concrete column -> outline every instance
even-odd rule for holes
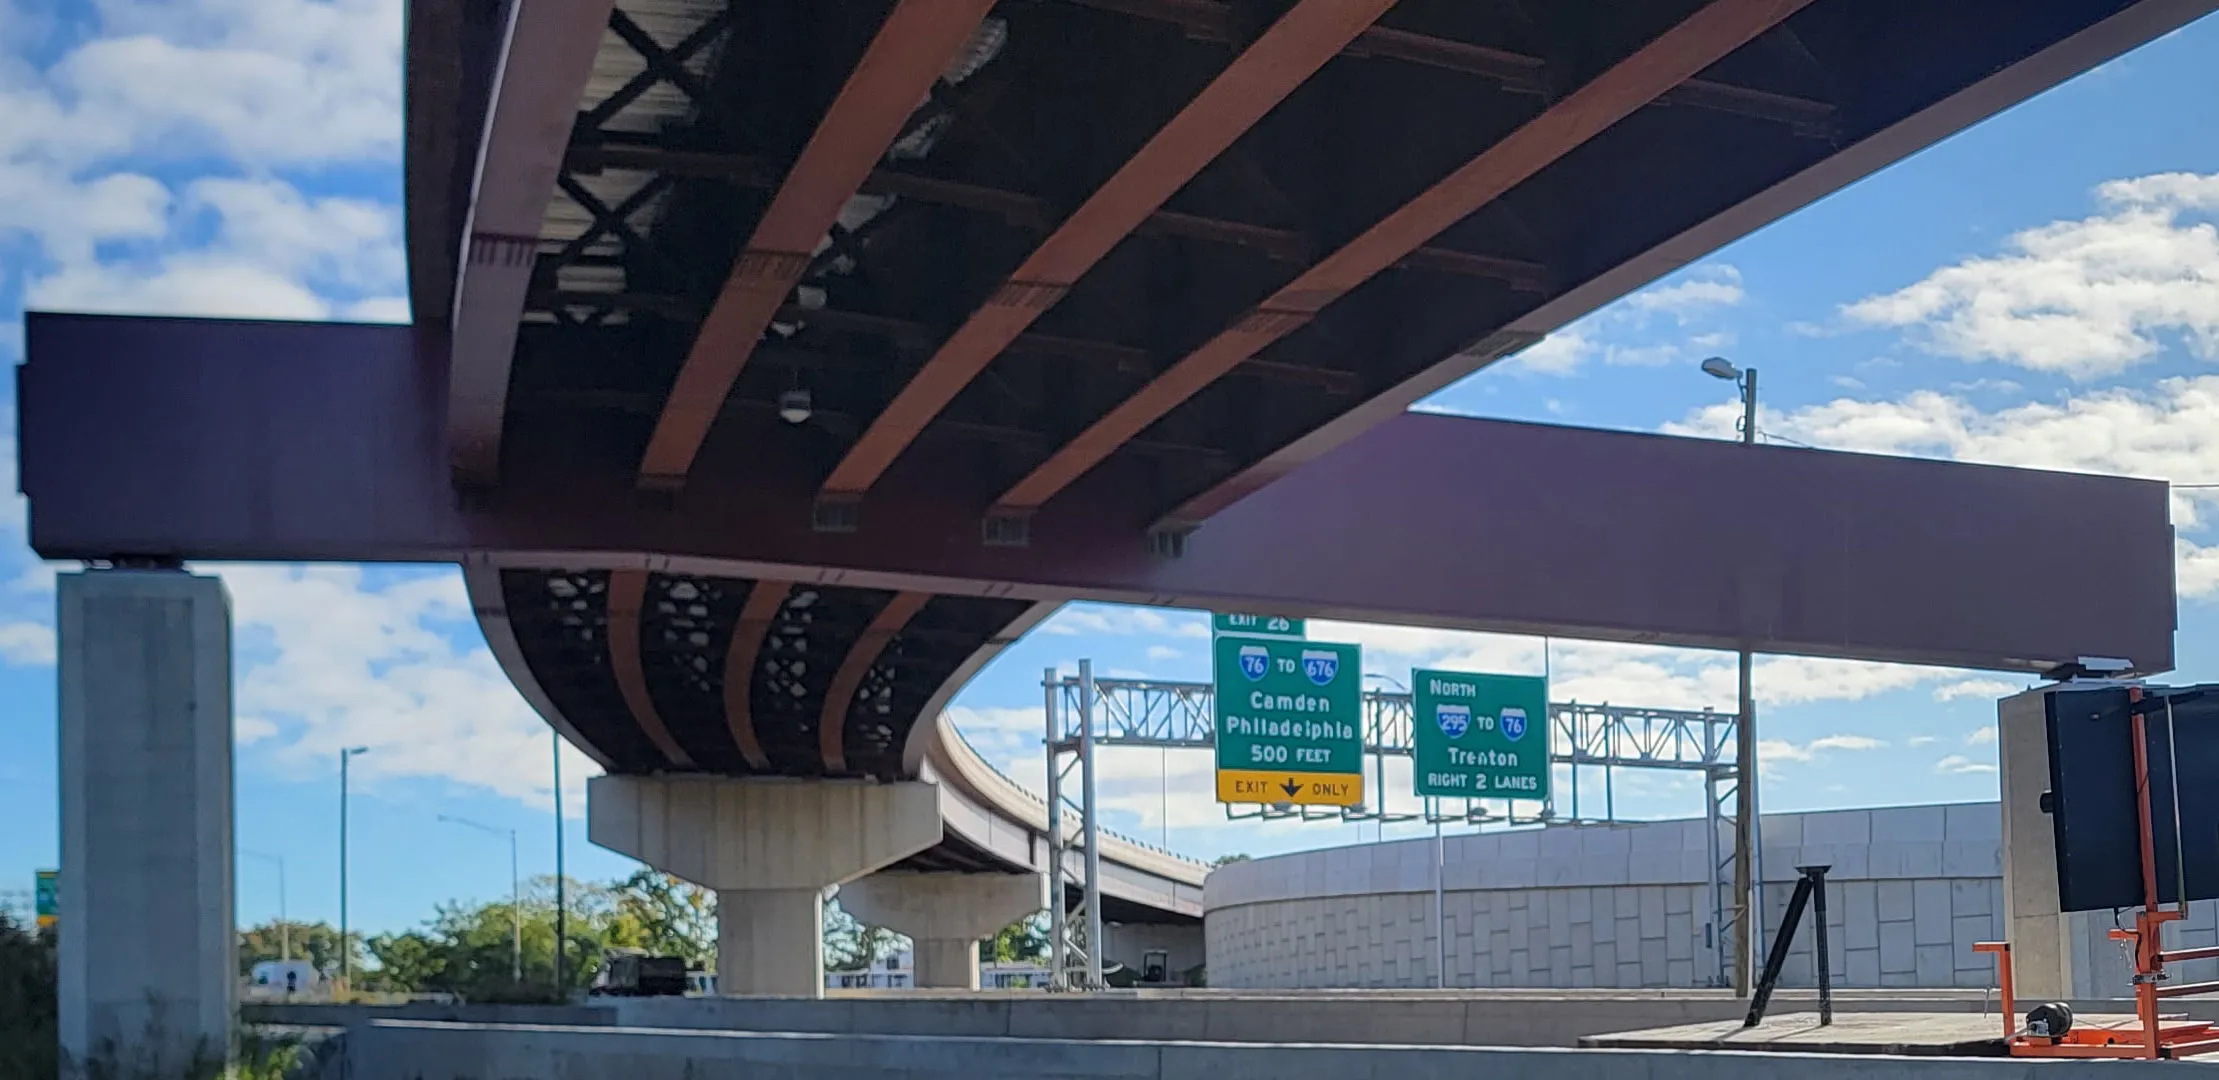
[[[727,996],[822,996],[822,902],[826,890],[864,876],[938,844],[943,834],[937,787],[928,783],[743,780],[697,776],[601,776],[588,781],[589,836],[593,842],[719,893],[718,991]]]
[[[2001,700],[1998,705],[1998,738],[2001,800],[2005,929],[2012,946],[2014,994],[2028,1005],[2075,996],[2075,969],[2071,919],[2061,912],[2052,817],[2041,809],[2041,798],[2050,781],[2046,715],[2048,695],[2059,691],[2029,690]]]
[[[822,894],[820,889],[719,890],[718,892],[718,964],[720,993],[728,995],[820,996],[824,984]],[[795,949],[795,942],[818,942],[817,948]],[[734,972],[734,985],[725,986],[722,972]]]
[[[58,997],[60,1046],[69,1060],[147,1062],[158,1075],[183,1075],[195,1056],[228,1054],[234,1015],[235,969],[230,614],[227,593],[218,579],[175,572],[106,570],[61,575],[58,582],[59,710],[61,840]]]
[[[979,985],[978,942],[1047,906],[1044,874],[967,874],[890,871],[875,874],[843,887],[839,895],[843,909],[864,924],[888,928],[913,939],[917,988],[977,989]]]

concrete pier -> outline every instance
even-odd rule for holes
[[[589,834],[593,842],[719,893],[718,987],[724,995],[823,996],[822,899],[827,890],[868,875],[941,842],[942,824],[937,788],[927,782],[880,784],[849,781],[757,781],[702,777],[601,776],[588,783]]]
[[[890,871],[868,876],[842,888],[840,895],[843,909],[863,923],[888,928],[913,939],[917,988],[979,989],[978,945],[981,941],[1046,906],[1046,878],[1042,875],[925,873]]]
[[[178,572],[105,570],[61,575],[58,583],[61,851],[59,930],[59,1031],[62,1050],[77,1063],[111,1056],[153,1064],[153,1074],[179,1074],[194,1056],[227,1053],[234,1013],[232,710],[229,602],[220,580]]]

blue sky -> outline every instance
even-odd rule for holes
[[[1714,352],[1761,369],[1767,438],[1828,446],[2219,483],[2219,121],[2198,103],[2219,100],[2219,23],[2208,19],[1879,174],[1566,329],[1523,356],[1441,392],[1425,407],[1474,415],[1731,437],[1732,389],[1694,370]],[[0,1],[0,356],[19,358],[23,307],[124,312],[402,319],[398,0],[96,0],[91,4]],[[548,734],[487,656],[454,571],[438,567],[226,567],[237,623],[239,847],[284,859],[295,918],[336,918],[337,748],[373,746],[356,764],[352,909],[356,926],[382,930],[416,923],[444,898],[504,896],[509,873],[502,839],[437,821],[441,813],[518,831],[525,874],[552,870]],[[2024,683],[1988,674],[1770,658],[1758,670],[1769,810],[1993,797],[1992,698]],[[56,859],[52,574],[25,549],[19,499],[0,519],[0,903]],[[1010,649],[957,698],[957,722],[1006,772],[1037,783],[1040,671],[1090,657],[1100,673],[1205,679],[1207,623],[1195,613],[1089,606],[1067,610]],[[1107,756],[1103,789],[1114,827],[1198,856],[1341,844],[1378,835],[1373,826],[1229,824],[1210,799],[1206,756],[1129,750]],[[1558,697],[1680,707],[1732,707],[1732,658],[1723,654],[1558,641],[1547,646]],[[1313,624],[1311,636],[1362,642],[1370,670],[1400,675],[1413,665],[1538,673],[1541,641],[1388,627]],[[2182,592],[2179,679],[2216,676],[2219,490],[2176,498]],[[582,756],[565,757],[571,872],[610,878],[630,864],[585,842]],[[1694,790],[1658,777],[1620,776],[1619,812],[1661,817],[1698,812]],[[240,859],[240,918],[275,916],[278,873],[271,859]]]

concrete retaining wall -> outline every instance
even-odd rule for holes
[[[753,1080],[872,1080],[892,1074],[914,1080],[976,1080],[981,1077],[1089,1080],[1327,1080],[1390,1075],[1402,1080],[1468,1080],[1472,1077],[1515,1077],[1525,1080],[1751,1080],[1792,1076],[1800,1080],[1873,1080],[1911,1077],[1938,1080],[2058,1080],[2100,1068],[2106,1077],[2135,1069],[2178,1068],[2171,1063],[2062,1064],[2012,1059],[1919,1059],[1771,1054],[1385,1046],[1236,1045],[1204,1042],[1095,1042],[931,1036],[851,1036],[476,1026],[382,1021],[349,1035],[349,1080],[500,1080],[526,1077],[574,1080],[696,1080],[701,1076],[744,1075]]]
[[[1724,992],[1625,991],[1572,994],[1504,990],[1456,994],[1324,991],[1285,995],[1145,991],[1137,993],[1062,995],[1010,993],[960,997],[891,992],[884,996],[801,999],[628,999],[614,1005],[617,1026],[766,1032],[1092,1039],[1197,1040],[1250,1043],[1391,1043],[1421,1045],[1574,1046],[1582,1036],[1741,1017],[1747,1006]],[[1836,1005],[1840,1011],[1981,1011],[1982,994],[1942,992],[1843,993]],[[1811,994],[1790,990],[1775,998],[1774,1013],[1812,1010]]]
[[[616,1011],[596,1006],[411,1003],[396,1005],[377,1005],[310,1003],[247,1003],[240,1004],[240,1022],[251,1024],[316,1027],[360,1027],[374,1020],[400,1020],[583,1026],[606,1026],[616,1023]]]
[[[1451,837],[1444,847],[1447,986],[1688,987],[1718,985],[1721,941],[1708,882],[1711,848],[1703,820],[1606,827],[1564,827]],[[1829,863],[1829,942],[1835,985],[1854,987],[1986,987],[1992,983],[1993,961],[1971,951],[1972,942],[2002,937],[2000,816],[1993,802],[1766,816],[1762,827],[1767,928],[1777,930],[1800,864]],[[1210,985],[1236,988],[1431,987],[1436,966],[1432,840],[1421,839],[1306,852],[1230,864],[1213,872],[1205,886]],[[1782,975],[1784,986],[1815,984],[1808,917]]]

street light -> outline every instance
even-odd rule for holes
[[[281,937],[281,960],[287,962],[291,961],[290,944],[290,924],[286,906],[285,861],[283,857],[252,850],[239,849],[239,854],[272,861],[276,864],[278,872],[278,884],[279,918]]]
[[[513,928],[512,951],[512,983],[521,984],[521,916],[520,879],[518,875],[517,834],[515,829],[505,830],[455,816],[440,814],[436,819],[442,822],[460,825],[498,836],[506,833],[511,849],[512,879],[512,910]]]
[[[552,791],[554,811],[556,923],[554,964],[556,993],[568,1000],[566,955],[567,951],[567,913],[564,856],[564,827],[562,803],[561,753],[562,737],[559,731],[550,730],[552,749]]]
[[[351,952],[348,916],[348,856],[347,852],[348,832],[348,807],[349,763],[352,758],[367,752],[369,748],[364,746],[342,748],[339,753],[341,798],[339,832],[339,894],[340,922],[338,943],[341,961],[340,990],[351,990]]]
[[[1758,777],[1752,680],[1753,656],[1745,646],[1738,651],[1738,715],[1736,727],[1736,758],[1737,766],[1734,869],[1736,902],[1734,987],[1738,997],[1750,993],[1753,965],[1761,945],[1761,868],[1757,862],[1761,845],[1758,803]],[[1757,370],[1739,367],[1723,357],[1713,356],[1702,361],[1699,368],[1707,374],[1736,384],[1742,403],[1741,442],[1754,447],[1757,437]]]

